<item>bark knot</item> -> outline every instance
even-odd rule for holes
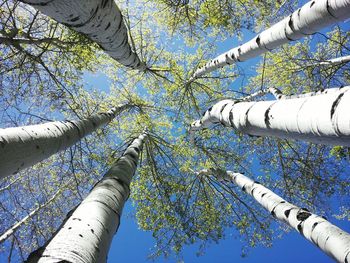
[[[288,218],[292,209],[289,209],[284,212],[284,213],[287,218]]]
[[[311,216],[311,213],[306,211],[301,211],[297,213],[297,217],[296,215],[298,221],[304,221]]]

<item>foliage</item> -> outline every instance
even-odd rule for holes
[[[257,66],[247,63],[225,68],[189,83],[186,82],[194,71],[217,53],[218,43],[232,36],[244,38],[248,31],[268,26],[299,4],[295,0],[288,3],[280,1],[226,1],[204,0],[187,1],[177,0],[130,1],[119,3],[130,30],[130,37],[133,47],[151,69],[141,73],[123,68],[103,53],[89,40],[42,15],[26,5],[7,0],[0,3],[0,107],[2,128],[56,120],[82,118],[124,103],[132,104],[134,108],[120,115],[109,125],[89,136],[73,147],[50,158],[33,167],[0,182],[1,233],[51,197],[61,188],[63,192],[51,203],[42,209],[1,246],[0,251],[15,262],[26,258],[28,253],[47,241],[69,211],[80,202],[112,163],[116,160],[128,143],[147,127],[151,134],[144,148],[138,172],[133,180],[131,197],[136,208],[135,215],[140,229],[152,232],[156,245],[150,257],[180,257],[184,246],[197,244],[199,256],[211,243],[217,243],[224,238],[238,237],[242,242],[242,255],[246,255],[250,248],[259,245],[270,246],[275,238],[282,234],[272,218],[239,189],[229,182],[219,182],[214,178],[197,176],[196,172],[205,168],[219,168],[245,173],[284,196],[287,200],[329,216],[350,219],[346,207],[350,181],[346,175],[349,156],[349,149],[266,138],[249,137],[220,126],[202,131],[194,138],[189,138],[187,130],[189,124],[214,102],[226,98],[239,98],[269,86],[278,87],[284,94],[299,93],[348,84],[350,78],[349,64],[321,67],[314,62],[349,54],[349,32],[340,27],[334,27],[328,34],[318,34],[303,41],[286,46],[257,60]],[[91,76],[108,81],[108,87],[103,90],[104,83],[84,83]],[[339,207],[333,208],[334,199]]]

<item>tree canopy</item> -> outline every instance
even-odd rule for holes
[[[219,124],[191,135],[189,131],[190,124],[217,102],[224,99],[241,100],[254,93],[272,87],[278,88],[285,96],[350,85],[350,63],[319,64],[327,60],[350,55],[350,43],[349,22],[336,24],[301,40],[289,43],[250,61],[231,65],[189,81],[194,72],[220,53],[249,40],[258,33],[284,18],[303,5],[307,1],[193,0],[116,1],[122,13],[131,49],[147,66],[147,70],[139,71],[125,67],[113,59],[92,40],[44,15],[29,5],[14,0],[5,0],[0,3],[0,108],[1,128],[15,127],[52,121],[79,120],[120,105],[131,105],[107,125],[68,148],[33,166],[1,180],[0,185],[0,235],[4,233],[18,222],[25,219],[5,240],[0,239],[0,252],[12,262],[24,261],[30,253],[47,242],[59,227],[69,211],[79,204],[108,169],[122,154],[126,147],[147,128],[149,134],[141,152],[139,166],[131,185],[131,200],[139,228],[152,233],[155,245],[149,255],[153,259],[161,257],[181,259],[183,247],[193,244],[198,245],[198,255],[203,254],[210,244],[234,237],[241,240],[242,256],[258,245],[268,246],[290,229],[281,224],[231,182],[221,181],[214,177],[197,175],[201,169],[223,169],[242,173],[272,189],[289,202],[313,211],[328,218],[350,219],[348,210],[350,191],[349,167],[350,151],[347,147],[317,144],[296,140],[249,136]],[[253,100],[271,99],[269,93]]]

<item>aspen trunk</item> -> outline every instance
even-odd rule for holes
[[[123,65],[129,67],[142,71],[146,70],[146,66],[132,49],[128,41],[127,29],[124,23],[122,14],[113,0],[32,0],[19,0],[28,4],[60,23],[76,31],[85,35],[100,46],[107,54]]]
[[[256,98],[257,97],[263,96],[267,94],[267,93],[271,93],[275,98],[276,99],[280,99],[280,96],[278,95],[282,94],[281,91],[275,88],[270,88],[266,89],[262,89],[256,92],[241,99],[241,101],[250,101]]]
[[[224,100],[217,103],[205,112],[202,118],[192,123],[190,130],[191,136],[196,131],[219,123],[228,127],[232,127],[236,130],[245,134],[257,136],[271,136],[280,138],[300,140],[321,144],[334,145],[350,146],[350,86],[345,87],[328,89],[322,91],[294,96],[284,96],[275,91],[275,95],[279,100],[250,102],[235,100]]]
[[[323,28],[350,17],[350,0],[318,0],[309,2],[290,15],[261,33],[251,40],[238,47],[232,49],[220,55],[209,62],[205,66],[198,69],[189,80],[192,81],[197,78],[224,66],[232,64],[235,62],[241,62],[258,56],[266,52],[278,47],[291,41],[297,40],[305,36],[311,35]]]
[[[103,113],[96,114],[88,118],[76,121],[62,121],[50,122],[43,124],[11,128],[0,129],[0,179],[11,174],[15,174],[24,168],[29,167],[47,158],[52,155],[73,145],[82,138],[94,131],[98,128],[110,122],[117,115],[131,106],[127,105],[123,105]]]
[[[109,249],[112,239],[118,228],[120,223],[120,218],[124,204],[130,194],[129,186],[136,169],[140,152],[147,133],[144,133],[134,140],[121,157],[104,176],[100,182],[92,189],[90,193],[82,202],[66,219],[62,226],[47,244],[30,255],[27,262],[50,262],[99,263],[106,262]]]
[[[321,61],[317,61],[313,63],[311,63],[307,66],[321,66],[336,65],[344,63],[346,63],[350,62],[350,56],[341,56],[343,57],[339,57],[332,59]]]
[[[6,231],[0,236],[0,243],[4,242],[7,239],[15,233],[20,227],[34,216],[42,209],[46,207],[52,203],[62,192],[66,186],[70,184],[73,180],[71,179],[61,188],[58,190],[56,192],[51,198],[44,203],[39,205],[26,216],[24,217],[19,221],[13,225]]]
[[[235,173],[228,171],[225,175],[221,175],[221,179],[225,179],[233,182],[244,191],[251,196],[277,219],[284,222],[296,230],[307,239],[318,247],[327,254],[337,261],[345,263],[350,262],[350,234],[337,227],[329,222],[324,218],[317,215],[313,214],[304,208],[299,207],[287,202],[275,193],[258,183],[239,173]]]

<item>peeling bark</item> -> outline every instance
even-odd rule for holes
[[[28,4],[60,23],[65,25],[73,30],[83,34],[95,42],[109,55],[124,66],[142,71],[146,70],[146,65],[141,61],[136,53],[132,49],[128,41],[127,29],[124,23],[122,15],[114,0],[76,0],[72,1],[68,0],[19,0]]]
[[[350,262],[350,234],[337,227],[329,222],[324,218],[310,212],[304,208],[299,207],[289,203],[276,194],[259,183],[252,180],[242,174],[229,171],[226,172],[222,171],[220,172],[204,170],[203,175],[214,175],[220,180],[228,180],[233,182],[244,191],[251,196],[277,219],[284,222],[296,230],[307,239],[314,244],[324,252],[337,261],[345,263]]]
[[[104,176],[101,181],[97,183],[90,193],[74,211],[68,215],[62,226],[48,243],[41,248],[33,252],[28,258],[27,262],[64,262],[85,263],[106,262],[107,257],[112,238],[118,229],[120,222],[120,218],[124,204],[128,198],[130,191],[129,186],[137,166],[139,155],[142,149],[143,143],[147,135],[144,133],[132,142],[122,156],[110,169]]]
[[[224,100],[217,103],[205,112],[202,118],[192,123],[190,129],[191,137],[194,132],[211,126],[218,123],[231,127],[242,133],[255,136],[270,136],[287,139],[304,140],[310,142],[329,145],[333,145],[350,146],[350,86],[345,86],[347,87],[327,89],[316,92],[308,93],[294,96],[286,96],[276,93],[278,100],[251,102],[232,100]]]
[[[344,20],[350,17],[350,0],[318,0],[309,2],[290,15],[266,30],[262,32],[251,40],[238,47],[232,49],[220,55],[209,62],[205,66],[198,69],[193,75],[189,81],[190,82],[197,78],[224,66],[232,64],[236,62],[241,62],[258,56],[268,51],[270,51],[288,42],[297,40],[305,36],[311,35],[323,28]]]
[[[9,175],[18,173],[22,169],[29,167],[47,158],[52,155],[73,145],[82,138],[96,130],[98,128],[110,122],[117,115],[126,109],[132,107],[129,105],[124,105],[102,113],[96,114],[88,118],[76,121],[62,121],[50,122],[43,124],[18,127],[12,128],[0,129],[0,179]]]

